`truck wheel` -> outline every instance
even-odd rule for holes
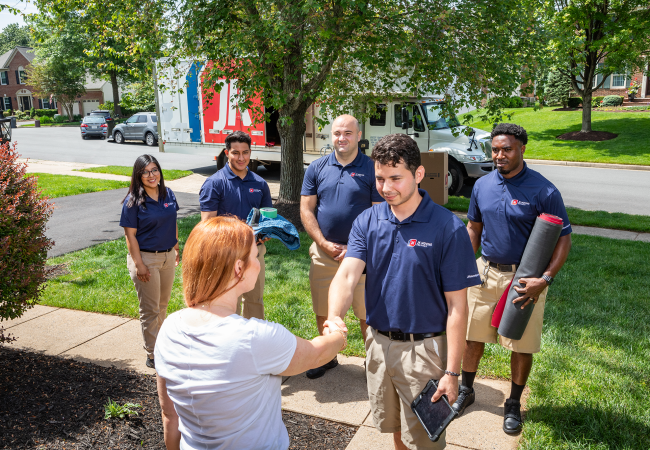
[[[464,177],[462,169],[459,163],[449,158],[448,163],[448,195],[457,195],[463,186]]]
[[[145,141],[146,145],[150,146],[154,146],[156,143],[155,137],[154,137],[153,133],[149,132],[150,133],[147,133],[145,137]]]
[[[222,150],[222,151],[217,158],[216,162],[217,166],[217,170],[219,170],[226,166],[227,158],[225,153],[226,152]]]

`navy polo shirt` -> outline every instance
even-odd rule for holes
[[[519,264],[536,219],[542,213],[552,214],[562,218],[564,222],[561,237],[570,234],[572,230],[561,194],[553,184],[537,172],[529,168],[524,161],[524,167],[520,173],[509,179],[504,178],[497,170],[476,180],[472,193],[467,217],[470,221],[484,223],[481,238],[482,254],[490,261],[502,264]]]
[[[344,167],[337,160],[334,152],[311,163],[307,169],[304,177],[301,195],[306,196],[317,195],[316,217],[322,233],[326,240],[339,244],[347,244],[349,235],[353,222],[360,213],[372,206],[372,202],[380,202],[384,200],[376,190],[374,163],[370,158],[359,151],[357,156],[352,162]]]
[[[365,211],[354,221],[345,257],[358,258],[366,263],[366,274],[365,299],[368,325],[382,331],[400,331],[410,333],[433,333],[446,330],[448,309],[444,293],[463,289],[481,283],[470,239],[463,222],[448,210],[434,203],[426,192],[420,188],[419,193],[423,198],[415,213],[399,223],[387,203],[376,205]]]
[[[200,191],[200,203],[201,211],[217,211],[218,215],[232,214],[245,221],[252,208],[272,207],[272,201],[269,187],[266,181],[258,175],[249,170],[243,179],[233,173],[230,167],[228,163],[226,166],[208,178],[204,183]]]
[[[146,195],[144,204],[137,206],[127,207],[130,195],[125,200],[122,207],[121,219],[119,225],[122,227],[133,228],[137,229],[136,234],[136,239],[141,249],[153,250],[155,251],[166,250],[175,246],[177,242],[176,235],[176,227],[177,213],[179,207],[172,189],[166,188],[166,196],[164,199],[159,197],[158,202]]]

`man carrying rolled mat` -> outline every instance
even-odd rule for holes
[[[354,221],[359,214],[382,200],[376,189],[374,164],[370,158],[358,150],[361,133],[357,119],[350,115],[343,115],[336,118],[332,124],[332,139],[334,152],[311,163],[305,174],[301,194],[301,219],[305,229],[314,242],[309,251],[311,262],[309,276],[313,307],[316,316],[319,333],[323,335],[323,325],[328,315],[328,294],[330,285],[347,250],[348,237]],[[354,293],[353,310],[360,323],[361,330],[365,338],[366,326],[366,318],[364,290],[365,275],[359,280]],[[318,368],[307,371],[306,376],[312,379],[321,377],[328,370],[338,366],[337,358]]]
[[[486,343],[497,343],[511,351],[511,371],[512,377],[510,397],[505,401],[503,430],[509,434],[519,434],[522,426],[520,399],[532,367],[533,354],[540,351],[541,337],[545,300],[548,288],[566,260],[571,246],[571,227],[561,195],[554,185],[537,172],[527,167],[523,157],[528,138],[525,129],[514,124],[500,123],[492,131],[492,156],[498,170],[477,180],[473,189],[469,208],[467,229],[475,252],[482,246],[482,255],[477,261],[483,284],[468,289],[469,316],[465,350],[462,365],[462,379],[458,399],[452,407],[460,414],[475,401],[474,380]],[[563,218],[563,228],[549,264],[541,278],[522,278],[518,281],[526,287],[516,290],[521,295],[513,301],[524,306],[532,302],[536,305],[521,340],[513,340],[497,335],[497,328],[491,326],[491,318],[497,304],[513,277],[520,261],[536,219],[542,212]]]
[[[248,169],[251,153],[251,138],[246,132],[236,131],[226,137],[225,142],[225,152],[228,159],[226,166],[208,178],[204,183],[200,191],[201,220],[205,220],[218,215],[230,214],[236,216],[245,222],[252,208],[272,207],[272,201],[269,187],[266,181],[258,175]],[[258,242],[258,259],[260,263],[260,271],[254,289],[240,297],[237,309],[239,313],[241,304],[241,315],[247,319],[252,318],[264,319],[263,295],[265,276],[265,267],[264,256],[266,252],[265,242],[267,238]]]

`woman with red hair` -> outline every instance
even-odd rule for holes
[[[185,301],[188,307],[169,316],[160,330],[155,350],[159,394],[167,449],[288,449],[289,437],[281,417],[281,389],[282,376],[296,375],[331,360],[347,343],[347,334],[332,323],[327,323],[329,333],[309,341],[296,337],[281,325],[253,318],[246,319],[236,314],[237,298],[254,288],[260,268],[253,230],[235,217],[220,216],[198,223],[191,233],[184,248],[183,277]]]

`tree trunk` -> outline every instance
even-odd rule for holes
[[[121,116],[121,112],[119,95],[117,75],[116,71],[112,70],[110,75],[113,94],[114,112],[116,116]]]
[[[304,173],[303,155],[304,135],[306,129],[305,118],[307,107],[300,106],[294,112],[289,112],[281,108],[279,111],[280,120],[278,122],[278,129],[281,139],[281,161],[280,190],[278,202],[285,203],[299,203]],[[292,119],[292,123],[287,125],[283,119]]]
[[[586,133],[592,131],[591,120],[592,104],[591,106],[592,98],[592,92],[586,91],[586,89],[584,94],[582,102],[583,106],[582,111],[582,125],[581,132]]]
[[[65,109],[69,119],[69,121],[71,121],[75,118],[74,117],[73,111],[74,101],[70,102],[64,102],[63,105],[64,109]]]

